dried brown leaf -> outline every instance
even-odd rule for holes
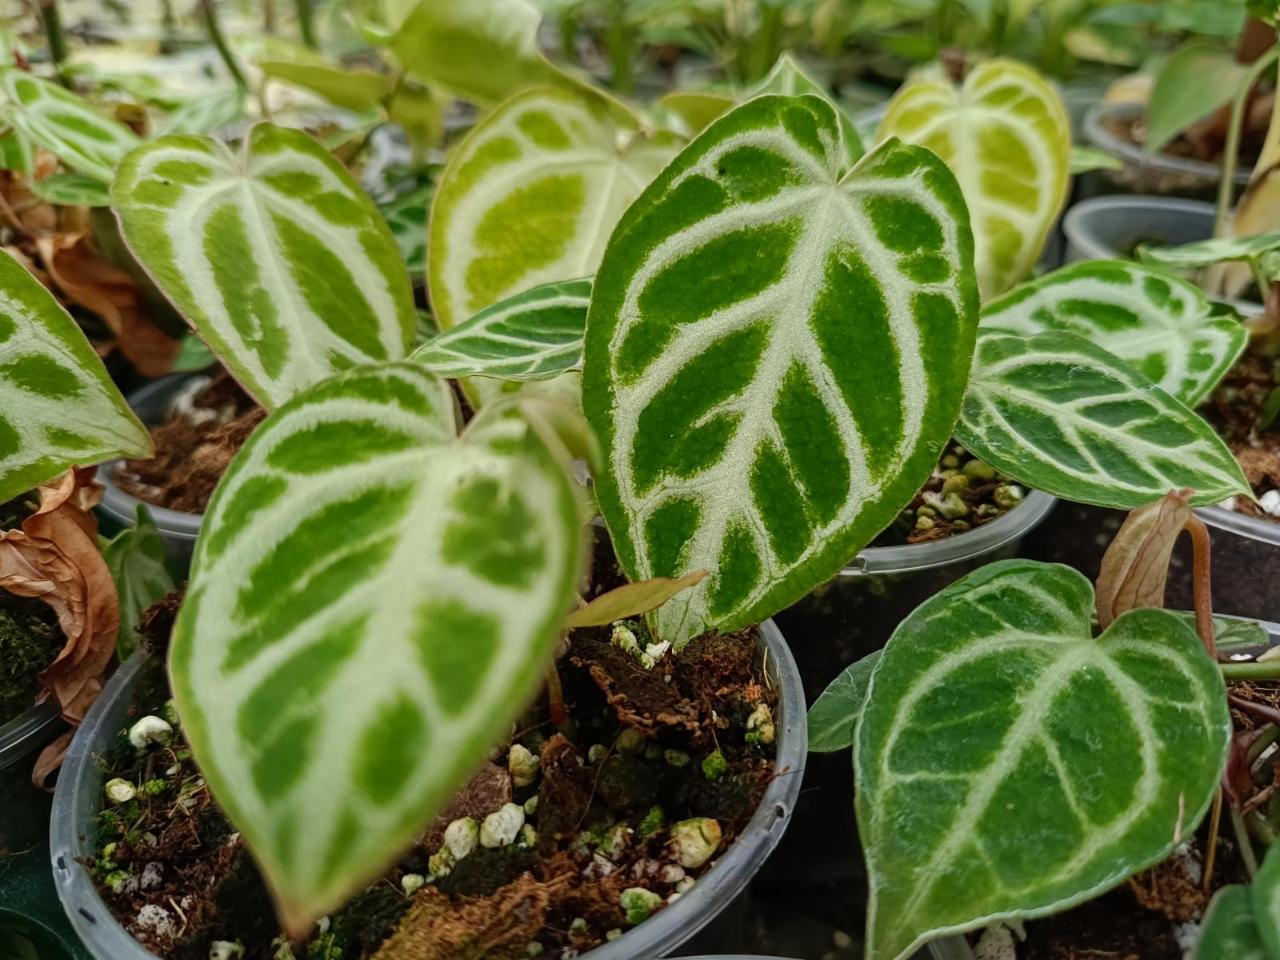
[[[1097,609],[1099,625],[1105,628],[1122,613],[1137,608],[1163,607],[1168,568],[1173,548],[1177,538],[1192,516],[1190,505],[1191,489],[1172,491],[1159,501],[1131,511],[1104,555],[1097,583]]]

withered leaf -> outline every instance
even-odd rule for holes
[[[1176,540],[1192,516],[1190,505],[1191,489],[1170,492],[1160,500],[1131,511],[1102,558],[1096,593],[1099,626],[1105,628],[1122,613],[1133,609],[1163,607],[1169,563]]]

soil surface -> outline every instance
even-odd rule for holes
[[[0,588],[0,725],[33,707],[43,688],[40,675],[56,657],[66,640],[52,607],[37,598],[20,597]],[[30,511],[27,505],[18,500],[0,505],[0,530],[16,528]]]
[[[1280,372],[1277,361],[1248,352],[1228,374],[1202,410],[1235,455],[1257,497],[1280,489],[1280,416],[1264,429],[1260,427],[1267,398],[1280,386]],[[1280,516],[1266,512],[1259,504],[1237,496],[1233,501],[1233,510],[1280,524]]]
[[[151,430],[156,452],[151,460],[127,460],[114,479],[123,490],[151,504],[189,513],[203,512],[217,484],[233,457],[266,414],[227,373],[221,371],[165,421]]]
[[[1225,149],[1226,133],[1225,115],[1216,114],[1178,134],[1160,153],[1170,157],[1200,161],[1220,167]],[[1258,158],[1266,135],[1272,97],[1257,98],[1246,117],[1239,154],[1239,171],[1251,170]],[[1131,117],[1112,117],[1105,122],[1110,133],[1138,147],[1144,147],[1146,139],[1146,120],[1143,114]]]
[[[240,941],[246,960],[410,960],[515,960],[537,954],[550,960],[568,960],[623,932],[686,891],[732,842],[750,818],[773,774],[772,713],[778,702],[757,658],[753,632],[697,638],[676,658],[664,653],[648,668],[610,627],[575,631],[558,667],[569,720],[556,729],[545,699],[522,717],[513,733],[394,868],[321,925],[309,943],[290,948],[279,938],[265,889],[240,839],[218,809],[191,758],[171,709],[162,657],[180,598],[173,594],[148,612],[140,629],[154,656],[136,694],[132,718],[151,713],[171,720],[177,732],[169,743],[136,751],[122,729],[105,758],[105,778],[122,777],[137,787],[136,798],[101,810],[91,871],[115,917],[150,950],[172,960],[205,960],[214,940]],[[448,826],[470,816],[472,829],[505,805],[518,805],[525,823],[514,842],[493,847],[473,843],[462,857],[445,839]],[[679,863],[690,845],[678,843],[676,825],[700,817],[699,838],[721,835],[711,860]],[[625,909],[623,893],[638,887],[654,894],[643,910]],[[620,583],[610,561],[592,594]],[[637,621],[629,629],[643,652],[649,640]],[[538,759],[532,772],[512,758]]]

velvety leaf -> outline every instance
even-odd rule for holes
[[[442,329],[447,330],[487,307],[541,283],[587,277],[595,272],[612,229],[632,201],[680,148],[675,135],[645,133],[636,119],[624,123],[604,98],[565,90],[537,90],[513,98],[480,122],[456,148],[439,182],[431,217],[428,250],[428,274],[433,308]]]
[[[986,565],[919,606],[893,633],[873,674],[855,746],[857,812],[870,883],[866,960],[901,959],[935,936],[969,930],[996,920],[1035,917],[1059,911],[1098,895],[1168,856],[1181,839],[1192,834],[1208,808],[1227,760],[1231,720],[1220,673],[1192,629],[1166,610],[1135,610],[1120,616],[1099,638],[1092,635],[1093,592],[1084,576],[1065,566],[1015,560]]]
[[[1147,109],[1145,148],[1150,152],[1160,152],[1180,133],[1199,121],[1204,119],[1233,98],[1249,72],[1249,65],[1237,62],[1230,50],[1221,45],[1205,41],[1192,41],[1177,50],[1165,60],[1155,79]]]
[[[106,183],[111,181],[116,167],[123,156],[140,142],[137,136],[125,125],[107,116],[77,95],[55,83],[41,79],[19,69],[3,68],[0,72],[0,84],[7,102],[0,109],[0,116],[28,139],[52,153],[67,166],[80,173]]]
[[[946,161],[959,180],[971,214],[975,240],[977,270],[984,300],[998,295],[1026,277],[1038,259],[1046,239],[1065,202],[1069,182],[1070,124],[1064,107],[1054,88],[1031,68],[1014,61],[997,59],[980,63],[969,72],[960,88],[942,78],[914,80],[904,85],[891,102],[879,131],[880,138],[892,136],[930,148]]]
[[[658,634],[678,644],[711,628],[727,630],[762,620],[826,580],[894,518],[928,476],[947,440],[967,377],[978,304],[966,210],[954,177],[932,153],[891,140],[847,173],[838,117],[820,98],[763,96],[724,115],[687,148],[632,205],[614,232],[593,290],[584,358],[584,408],[602,444],[607,465],[595,488],[623,569],[633,581],[707,568],[712,576],[656,611]]]
[[[1230,658],[1233,653],[1249,651],[1251,656],[1267,649],[1270,644],[1270,637],[1266,630],[1256,621],[1216,615],[1212,620],[1214,631],[1215,646],[1221,658]],[[1194,628],[1196,621],[1194,611],[1173,611]]]
[[[1253,915],[1265,953],[1271,957],[1280,957],[1280,849],[1273,843],[1249,887]]]
[[[854,662],[832,681],[809,709],[807,719],[809,747],[810,752],[836,752],[853,746],[855,727],[864,707],[872,673],[879,661],[882,651],[877,650]]]
[[[412,340],[415,318],[411,288],[395,240],[370,199],[325,149],[304,133],[263,123],[252,128],[239,155],[211,137],[174,136],[153,140],[127,156],[112,187],[112,199],[128,246],[159,286],[234,375],[266,408],[276,407],[301,389],[351,365],[405,357]]]
[[[1250,236],[1213,238],[1172,247],[1164,247],[1142,244],[1137,249],[1138,257],[1145,262],[1164,268],[1176,270],[1195,270],[1224,262],[1253,260],[1280,248],[1280,230]]]
[[[1274,960],[1264,946],[1254,917],[1249,888],[1239,885],[1229,885],[1219,889],[1213,898],[1202,921],[1200,937],[1195,949],[1194,960]]]
[[[1174,545],[1191,518],[1190,490],[1169,493],[1155,503],[1145,505],[1130,512],[1103,556],[1097,583],[1097,612],[1099,625],[1104,628],[1126,611],[1142,608],[1163,608],[1168,571]]]
[[[998,330],[983,332],[978,341],[973,373],[955,435],[967,449],[1008,476],[1064,499],[1127,510],[1152,502],[1172,489],[1192,488],[1194,505],[1216,504],[1237,493],[1250,494],[1250,488],[1228,447],[1198,415],[1114,356],[1080,336],[1068,333],[1010,335]]]
[[[123,456],[144,457],[151,454],[151,436],[128,407],[82,331],[49,291],[8,253],[0,252],[0,503],[62,474],[71,465],[92,465]]]
[[[421,277],[425,271],[428,214],[436,184],[428,182],[379,207],[400,249],[403,262],[411,276]]]
[[[1139,264],[1119,261],[1089,261],[1070,265],[1022,285],[984,308],[981,327],[1029,335],[1054,330],[1077,334],[1132,365],[1138,372],[1191,407],[1207,396],[1237,361],[1248,343],[1249,333],[1234,315],[1214,315],[1212,303],[1196,285]]]
[[[543,284],[481,311],[474,317],[431,340],[412,354],[412,359],[441,376],[451,378],[482,376],[511,380],[542,380],[581,367],[583,339],[593,282],[589,279]]]
[[[233,462],[211,500],[192,564],[191,585],[175,628],[170,663],[174,694],[191,747],[218,802],[244,837],[272,888],[287,930],[296,935],[378,873],[417,836],[529,702],[541,677],[576,585],[582,550],[578,507],[570,477],[513,407],[492,408],[458,435],[458,412],[448,385],[413,363],[358,367],[307,389],[266,418]]]
[[[601,595],[569,614],[564,625],[568,628],[576,628],[608,625],[620,620],[648,613],[679,593],[696,585],[706,577],[708,571],[702,570],[677,579],[661,578],[635,583],[629,583],[609,591]]]
[[[244,92],[238,88],[231,88],[216,91],[187,102],[173,111],[160,126],[157,133],[163,135],[191,134],[196,135],[216,132],[225,128],[239,120],[245,115]]]
[[[853,164],[864,155],[865,151],[862,141],[851,119],[841,106],[837,103],[826,85],[813,78],[790,53],[783,53],[771,70],[760,82],[749,91],[745,99],[768,94],[774,94],[791,96],[814,95],[826,101],[837,114],[844,148],[849,165]]]
[[[117,642],[118,657],[123,663],[136,648],[135,630],[142,612],[173,589],[175,584],[166,564],[165,545],[146,506],[139,502],[135,524],[125,528],[103,547],[102,555],[115,583],[119,598],[120,620]]]

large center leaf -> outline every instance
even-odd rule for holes
[[[384,867],[422,828],[514,719],[535,689],[575,586],[580,554],[578,509],[568,475],[513,407],[494,408],[457,437],[455,405],[447,384],[410,362],[351,370],[306,391],[268,417],[238,456],[214,494],[195,553],[191,586],[175,629],[171,658],[174,693],[192,749],[217,799],[250,846],[268,879],[289,930],[296,934]]]
[[[1084,576],[1064,566],[1007,560],[980,569],[926,602],[896,629],[875,670],[856,738],[857,814],[870,880],[866,957],[871,960],[906,957],[930,937],[975,928],[996,919],[1042,916],[1088,899],[1162,859],[1197,827],[1211,800],[1226,760],[1232,723],[1220,673],[1187,623],[1163,610],[1131,610],[1096,639],[1091,633],[1092,591]]]
[[[151,453],[151,437],[126,404],[83,332],[47,289],[8,253],[0,251],[0,504],[62,474],[72,465],[92,465],[121,456],[146,456]]]
[[[922,79],[906,84],[892,101],[879,130],[881,138],[893,136],[931,148],[947,162],[961,183],[973,220],[978,275],[984,299],[990,299],[1022,280],[1031,270],[1066,199],[1069,179],[1070,127],[1066,111],[1053,87],[1031,68],[1013,61],[996,59],[977,64],[959,88],[944,78]]]
[[[1201,417],[1105,350],[1077,334],[1055,332],[1026,335],[984,330],[978,341],[973,374],[955,436],[977,456],[1008,475],[1044,491],[1074,501],[1129,510],[1157,500],[1172,489],[1192,488],[1194,505],[1212,504],[1250,489],[1235,457]]]
[[[1071,265],[1022,286],[983,308],[981,327],[1029,335],[1056,329],[1078,334],[1129,363],[1144,376],[1192,407],[1209,393],[1234,364],[1248,343],[1248,332],[1233,315],[1214,315],[1209,300],[1196,285],[1140,265],[1121,261],[1091,261]]]
[[[967,378],[976,321],[977,295],[967,214],[955,179],[933,153],[892,141],[840,176],[845,162],[837,116],[820,98],[765,96],[737,108],[714,123],[672,163],[631,208],[614,234],[594,287],[584,358],[584,406],[606,452],[607,468],[597,483],[600,504],[625,570],[633,580],[708,568],[709,578],[665,604],[656,617],[662,636],[679,643],[711,627],[732,628],[769,615],[829,577],[889,522],[926,479],[949,435]]]
[[[411,287],[394,238],[371,200],[320,144],[302,132],[262,123],[252,128],[238,157],[213,137],[167,136],[145,144],[124,159],[112,188],[112,201],[131,251],[215,353],[263,406],[274,408],[301,389],[355,364],[404,358],[412,340],[415,318]]]
[[[627,207],[680,148],[674,134],[644,132],[635,121],[626,121],[605,98],[578,91],[545,88],[515,97],[482,121],[457,148],[440,181],[431,216],[427,262],[433,309],[442,328],[446,330],[497,302],[538,284],[587,277],[595,272],[610,234]]]

